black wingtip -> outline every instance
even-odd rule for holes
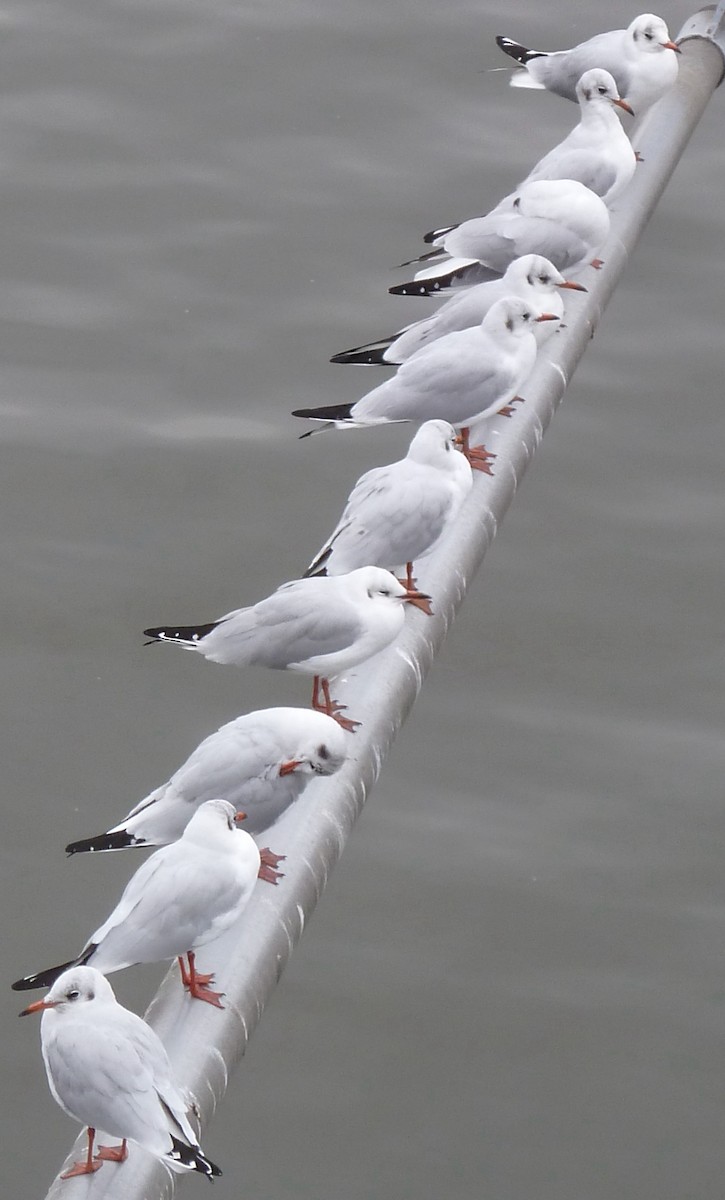
[[[351,403],[338,405],[326,406],[315,408],[299,410],[293,410],[292,415],[297,417],[331,421],[350,419],[353,404]],[[145,631],[149,636],[152,631]]]
[[[397,365],[394,360],[389,361],[384,356],[392,343],[392,339],[381,340],[381,343],[371,343],[367,346],[349,350],[333,356],[330,360],[331,363],[343,364],[392,366]]]
[[[169,1157],[187,1167],[207,1176],[211,1182],[215,1178],[221,1177],[223,1173],[219,1167],[205,1156],[199,1148],[191,1146],[172,1136],[172,1148]]]
[[[545,57],[546,53],[529,49],[509,38],[504,36],[498,35],[495,39],[496,43],[502,51],[521,65],[524,66],[534,58]]]
[[[80,957],[59,965],[20,979],[10,984],[13,991],[21,991],[51,987],[57,979],[61,975],[67,970],[75,966],[82,965],[95,947],[90,947],[89,952]]]
[[[431,287],[423,282],[413,280],[405,283],[392,286],[388,289],[389,294],[393,295],[426,297],[431,294]]]
[[[143,839],[140,839],[124,830],[103,833],[99,835],[70,843],[65,848],[66,854],[70,856],[77,853],[110,851],[121,850],[133,846],[143,845]]]
[[[219,622],[215,621],[206,624],[182,627],[160,627],[147,629],[143,631],[144,636],[148,637],[155,641],[168,642],[198,642],[216,628]]]

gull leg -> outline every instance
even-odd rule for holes
[[[518,402],[521,403],[525,402],[524,398],[519,396],[514,396],[505,406],[498,410],[497,415],[508,417],[513,416],[515,411],[513,405]]]
[[[398,581],[410,592],[418,591],[417,582],[413,574],[413,562],[406,562],[406,578]],[[433,615],[433,611],[430,599],[428,597],[410,598],[408,603],[417,608],[429,616]]]
[[[188,975],[182,965],[183,960],[179,958],[183,986],[188,990],[191,997],[204,1001],[218,1008],[224,1008],[219,999],[225,994],[221,992],[214,992],[208,986],[214,979],[214,974],[199,974],[195,968],[195,955],[193,951],[187,951],[188,965]]]
[[[604,266],[604,261],[596,257],[590,261],[590,264],[594,269],[599,270]]]
[[[94,1173],[100,1169],[102,1162],[93,1160],[93,1146],[96,1132],[94,1128],[88,1126],[87,1133],[88,1144],[86,1159],[74,1163],[69,1170],[61,1175],[61,1179],[65,1180],[76,1176]]]
[[[261,864],[258,874],[259,878],[271,884],[276,885],[279,879],[284,877],[284,873],[276,869],[281,862],[285,860],[286,856],[276,854],[268,848],[260,849]]]
[[[122,1144],[115,1146],[99,1146],[94,1162],[107,1161],[121,1163],[125,1161],[128,1157],[127,1140],[123,1139]]]
[[[490,460],[495,459],[495,454],[486,450],[484,444],[471,448],[469,443],[470,433],[470,427],[462,427],[460,434],[456,441],[472,468],[493,476]]]
[[[340,715],[347,707],[339,704],[330,697],[329,683],[326,678],[314,675],[312,706],[315,710],[330,716],[345,730],[353,733],[361,722],[351,720]],[[320,701],[320,687],[323,694],[323,701]]]

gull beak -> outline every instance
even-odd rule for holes
[[[300,766],[302,765],[304,760],[289,760],[281,764],[279,770],[279,776],[283,777],[292,773]]]
[[[402,598],[404,602],[406,602],[419,609],[427,615],[432,615],[431,597],[425,593],[415,590],[408,590]]]
[[[243,811],[239,811],[235,813],[233,820],[234,820],[235,824],[240,824],[247,819],[247,813]]]
[[[584,292],[589,290],[585,287],[577,282],[567,280],[557,286],[561,289],[566,289]]]
[[[18,1014],[21,1017],[45,1010],[54,1008],[57,1006],[57,1002],[53,1002],[43,999],[32,1003]]]
[[[682,53],[681,48],[673,41],[672,40],[665,42],[661,43],[661,47],[672,50],[677,53]]]
[[[536,322],[554,321],[558,321],[561,319],[555,314],[545,312],[541,314],[535,318]]]
[[[612,104],[622,109],[629,114],[634,117],[635,115],[634,111],[628,103],[624,100],[620,98],[615,98],[617,99],[612,99]]]

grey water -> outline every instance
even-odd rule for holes
[[[370,369],[329,365],[329,355],[413,321],[426,304],[387,296],[396,263],[419,252],[424,230],[490,208],[577,119],[573,107],[555,97],[509,89],[495,33],[556,49],[602,29],[602,6],[591,1],[507,5],[361,0],[236,3],[228,0],[9,0],[0,15],[0,448],[4,954],[7,981],[72,954],[104,916],[134,865],[123,855],[65,860],[64,843],[103,829],[172,772],[207,733],[245,710],[309,699],[305,677],[218,668],[142,645],[141,629],[165,621],[204,620],[261,597],[303,568],[333,524],[350,487],[364,469],[402,454],[411,431],[399,428],[299,443],[291,408],[356,399],[384,376]],[[724,167],[722,94],[716,93],[630,265],[326,892],[203,1142],[225,1173],[214,1194],[280,1200],[478,1199],[500,1200],[719,1200],[725,1168],[725,957],[723,667]],[[47,1093],[36,1023],[16,1021],[21,998],[6,990],[1,1019],[3,1177],[8,1196],[43,1196],[77,1130]],[[149,967],[113,977],[121,1001],[142,1012],[162,971]],[[627,24],[636,11],[618,0],[607,6],[606,25]],[[662,12],[674,34],[691,10],[673,5]]]

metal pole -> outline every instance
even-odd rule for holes
[[[420,584],[434,596],[436,615],[431,618],[413,612],[399,642],[337,684],[336,694],[364,724],[352,741],[352,758],[337,776],[313,781],[297,804],[270,833],[272,848],[287,855],[284,880],[276,889],[261,883],[240,923],[199,960],[202,971],[212,966],[226,996],[224,1012],[184,998],[175,967],[168,973],[146,1016],[165,1042],[178,1076],[195,1096],[204,1129],[225,1090],[230,1070],[239,1059],[292,950],[317,902],[393,740],[413,704],[424,677],[487,550],[618,281],[629,254],[645,226],[713,92],[725,74],[724,2],[694,14],[678,36],[685,40],[677,85],[635,128],[635,143],[644,160],[612,221],[611,237],[601,252],[604,269],[587,277],[588,294],[568,305],[567,328],[549,342],[526,389],[526,401],[513,418],[486,422],[485,443],[496,452],[495,477],[478,477],[472,494],[447,540],[419,569]],[[106,1166],[94,1175],[52,1183],[46,1200],[165,1200],[173,1194],[175,1177],[146,1153],[132,1146],[128,1161],[121,1167]],[[67,1162],[82,1155],[80,1138]]]

